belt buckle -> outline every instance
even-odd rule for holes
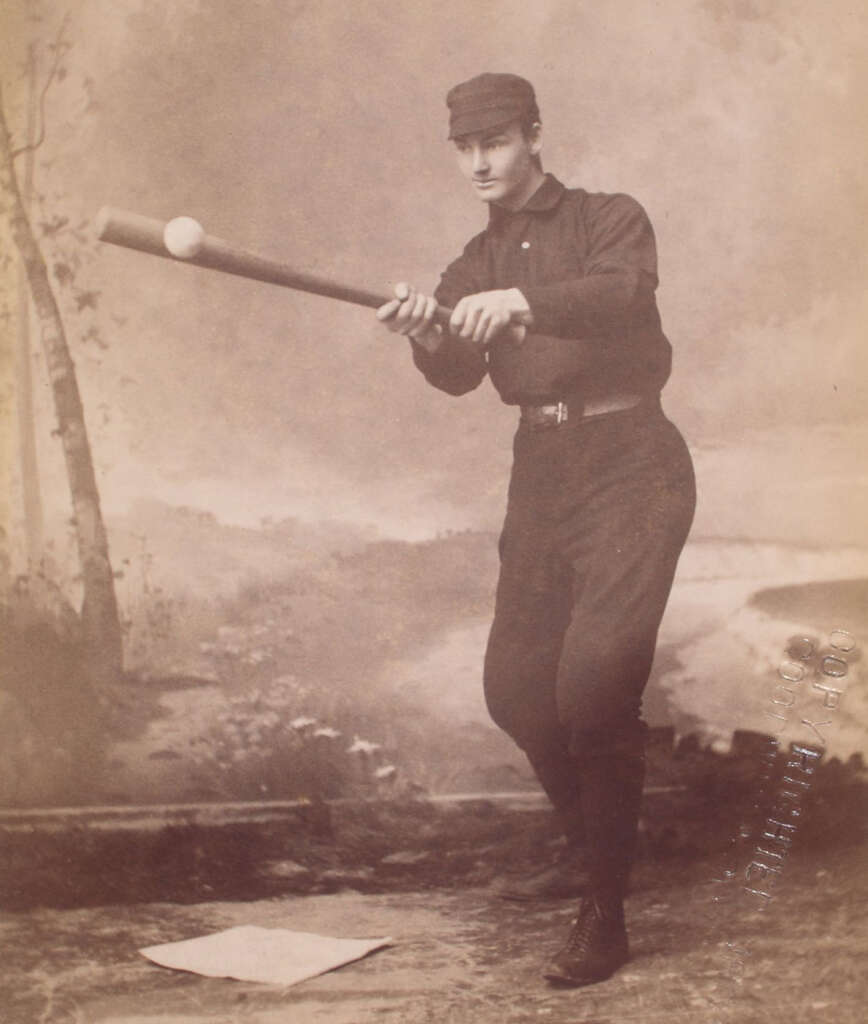
[[[530,430],[540,430],[555,429],[568,421],[569,415],[569,403],[563,400],[543,405],[527,406],[522,406],[522,420]]]

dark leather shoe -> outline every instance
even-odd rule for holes
[[[503,899],[522,902],[544,899],[554,899],[577,898],[586,894],[589,886],[589,876],[581,851],[571,851],[560,857],[555,864],[522,877],[506,880],[497,887],[497,895]]]
[[[565,945],[544,971],[544,977],[553,983],[573,987],[591,984],[607,979],[630,958],[622,907],[618,906],[605,910],[592,896],[583,901],[579,916]]]

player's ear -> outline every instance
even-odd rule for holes
[[[531,126],[526,136],[528,141],[531,155],[538,156],[542,148],[542,126],[540,122],[534,122]]]

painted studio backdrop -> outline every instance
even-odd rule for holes
[[[92,224],[105,204],[165,220],[184,213],[239,247],[384,293],[401,279],[427,290],[487,216],[459,175],[446,136],[446,89],[482,70],[515,71],[535,83],[544,127],[543,165],[568,185],[636,196],[655,224],[660,262],[659,304],[675,358],[663,405],[687,438],[697,464],[700,504],[666,617],[646,707],[649,720],[726,749],[734,729],[760,729],[788,637],[846,630],[864,645],[868,535],[865,210],[866,14],[853,5],[771,0],[593,4],[562,1],[390,3],[77,0],[66,6],[12,0],[4,5],[0,43],[4,115],[15,148],[40,138],[28,177],[22,156],[14,162],[74,358],[114,573],[128,674],[99,745],[92,743],[91,706],[71,687],[81,584],[67,480],[37,315],[24,324],[16,245],[2,223],[3,582],[19,619],[48,628],[53,641],[3,683],[2,800],[7,803],[167,799],[344,792],[348,786],[419,786],[436,792],[512,786],[521,761],[487,721],[480,680],[515,417],[488,385],[459,400],[427,387],[402,342],[378,328],[370,311],[97,243]],[[868,700],[857,663],[827,743],[843,760],[863,749]]]

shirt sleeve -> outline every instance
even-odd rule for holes
[[[488,373],[488,366],[484,351],[473,342],[455,337],[444,330],[439,348],[433,354],[411,340],[413,360],[430,384],[452,395],[460,395],[475,389]],[[438,304],[451,308],[463,297],[484,290],[482,273],[481,236],[476,236],[465,248],[463,253],[447,267],[434,294]]]
[[[651,312],[654,306],[654,292],[658,283],[655,237],[649,220],[642,206],[628,195],[589,196],[584,214],[588,245],[584,261],[584,276],[554,283],[522,288],[533,315],[533,331],[563,337],[579,337],[636,322]]]

